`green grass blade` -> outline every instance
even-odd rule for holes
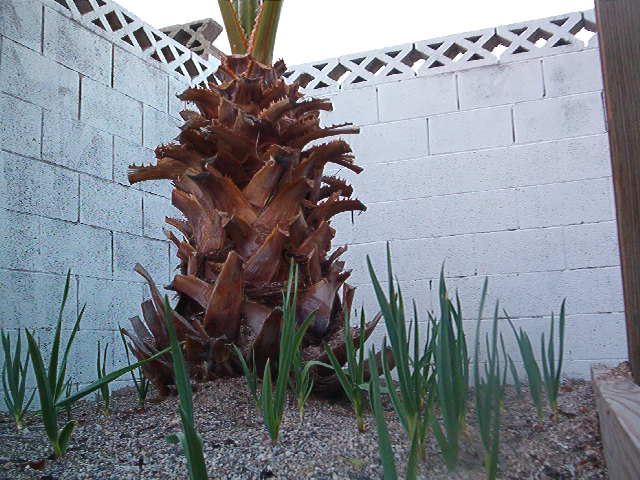
[[[53,396],[47,374],[39,347],[31,332],[26,330],[29,351],[32,361],[32,366],[36,380],[40,400],[41,412],[45,430],[55,450],[57,446],[58,438],[57,412]]]
[[[384,416],[384,411],[382,406],[379,379],[375,373],[378,372],[375,350],[372,347],[368,356],[370,369],[372,373],[371,379],[369,383],[371,404],[377,428],[379,453],[384,473],[384,480],[397,480],[398,478],[390,437]]]
[[[48,372],[49,373],[48,378],[50,391],[55,395],[58,391],[57,387],[58,365],[62,326],[64,310],[68,297],[70,286],[71,271],[68,270],[65,283],[62,300],[56,325],[50,356]]]
[[[66,377],[66,372],[68,361],[68,357],[76,336],[79,330],[81,321],[85,312],[86,304],[85,304],[78,315],[75,322],[69,338],[67,342],[58,374],[56,385],[55,395],[57,400],[61,396]]]
[[[60,432],[58,442],[59,447],[62,454],[66,453],[70,443],[72,433],[74,429],[75,425],[75,421],[69,421],[63,428]]]

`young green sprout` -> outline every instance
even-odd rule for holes
[[[527,377],[530,395],[536,409],[539,421],[543,421],[543,413],[542,378],[540,369],[534,355],[532,345],[529,336],[521,327],[517,330],[506,312],[504,313],[514,333],[519,349],[521,357]]]
[[[494,480],[497,474],[500,437],[500,431],[501,411],[503,402],[507,368],[507,356],[504,360],[504,368],[501,367],[498,345],[498,318],[499,306],[496,302],[491,333],[485,333],[486,362],[483,375],[480,371],[480,330],[482,314],[487,290],[487,280],[485,280],[483,288],[476,332],[474,360],[474,390],[476,413],[481,440],[485,452],[484,459],[487,480]],[[503,335],[499,335],[501,343],[504,349]]]
[[[161,351],[145,360],[106,375],[72,395],[62,398],[63,394],[67,391],[66,370],[68,358],[84,311],[83,307],[77,318],[66,345],[60,363],[61,337],[64,308],[68,297],[70,282],[70,272],[68,272],[65,285],[62,302],[54,334],[48,368],[45,365],[39,345],[34,336],[33,332],[26,330],[30,358],[35,377],[41,408],[41,417],[55,457],[59,457],[65,454],[69,446],[75,422],[69,421],[59,430],[58,425],[58,413],[63,409],[67,409],[76,402],[100,389],[112,381],[134,369],[167,353],[169,349]]]
[[[396,389],[386,352],[386,340],[383,349],[381,362],[389,395],[393,406],[410,442],[409,458],[405,474],[407,478],[415,478],[420,461],[424,456],[424,440],[432,418],[432,409],[435,398],[433,384],[432,366],[434,337],[427,338],[422,349],[419,336],[417,307],[414,302],[413,337],[412,341],[406,327],[404,301],[399,285],[394,286],[390,249],[387,243],[388,296],[385,294],[372,266],[370,258],[367,256],[367,264],[379,307],[383,315],[398,378],[399,389]],[[377,370],[371,370],[371,379],[375,378]]]
[[[257,386],[258,375],[256,370],[255,357],[255,353],[252,349],[250,361],[251,366],[250,368],[240,349],[235,345],[233,345],[234,348],[239,361],[242,368],[245,381],[251,397],[258,410],[260,410],[260,404],[258,394],[258,384]]]
[[[290,382],[291,388],[295,395],[300,421],[302,422],[304,418],[304,407],[312,391],[313,385],[313,380],[310,374],[310,369],[321,362],[315,361],[304,362],[299,348],[296,352],[295,352],[292,364],[291,371],[292,372]]]
[[[558,357],[556,362],[556,355],[554,339],[555,328],[554,327],[554,315],[552,312],[549,341],[546,346],[544,331],[541,338],[541,354],[543,370],[543,379],[549,405],[552,411],[554,422],[559,423],[558,398],[564,351],[565,315],[565,300],[562,301],[559,317],[559,324]]]
[[[462,325],[462,313],[459,299],[456,295],[456,305],[449,299],[445,281],[443,268],[440,275],[439,297],[440,303],[440,316],[437,320],[436,325],[434,356],[435,362],[437,400],[443,420],[442,425],[434,418],[433,424],[434,434],[442,452],[443,457],[448,468],[452,471],[456,468],[458,461],[460,436],[464,430],[469,377],[469,361],[466,341]]]
[[[101,342],[97,341],[97,360],[96,364],[97,370],[97,379],[100,380],[106,376],[106,365],[108,344],[105,345],[104,350],[101,350]],[[102,404],[102,410],[105,416],[110,416],[110,390],[108,384],[103,384],[99,390],[98,397],[99,403]]]
[[[286,390],[290,380],[292,366],[299,351],[304,335],[314,318],[314,314],[309,315],[301,325],[297,326],[296,317],[298,270],[296,263],[292,262],[290,268],[287,288],[284,294],[282,327],[280,337],[275,390],[273,389],[270,358],[266,364],[262,381],[262,389],[260,399],[260,407],[265,425],[273,444],[277,443],[286,400]],[[310,362],[304,368],[310,368]]]
[[[398,476],[390,437],[387,426],[381,401],[381,392],[380,381],[377,375],[372,374],[369,384],[369,396],[378,434],[378,446],[380,458],[383,468],[383,476],[384,480],[397,480]],[[379,372],[378,367],[375,348],[371,347],[368,358],[370,372]],[[406,480],[415,480],[417,477],[417,472],[407,467]]]
[[[0,333],[2,341],[2,347],[4,355],[4,363],[2,371],[2,381],[5,405],[9,414],[13,417],[18,430],[22,429],[24,425],[24,419],[29,407],[33,400],[35,393],[35,389],[27,399],[26,387],[27,373],[30,360],[28,354],[22,360],[22,343],[21,332],[18,333],[14,352],[12,349],[10,335],[2,330]]]
[[[164,301],[164,314],[170,341],[170,349],[172,357],[176,388],[179,396],[179,411],[182,422],[182,432],[168,436],[167,440],[174,444],[180,443],[186,455],[190,480],[206,480],[208,477],[206,465],[204,460],[202,439],[196,430],[194,425],[192,392],[184,360],[177,337],[173,320],[173,313],[166,295]]]
[[[361,433],[365,431],[365,425],[363,412],[365,403],[364,393],[362,386],[365,381],[365,375],[366,365],[364,357],[365,329],[366,323],[364,309],[361,309],[360,319],[359,338],[357,348],[353,340],[349,317],[349,311],[345,312],[344,325],[344,338],[347,362],[347,367],[344,371],[332,350],[326,344],[324,347],[331,365],[345,394],[351,403],[356,417],[357,428]]]
[[[130,374],[135,387],[138,398],[138,410],[142,412],[145,410],[145,404],[151,382],[145,376],[142,367],[130,371]],[[119,331],[125,352],[128,365],[131,365],[131,360],[129,347],[124,336],[123,330],[119,326]]]

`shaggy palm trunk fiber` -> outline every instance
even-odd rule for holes
[[[169,231],[164,232],[176,246],[180,270],[167,288],[176,292],[178,299],[172,317],[193,379],[202,381],[243,373],[232,345],[237,345],[248,360],[254,359],[257,371],[261,372],[267,359],[277,360],[283,296],[291,260],[299,266],[297,316],[299,323],[315,311],[315,317],[303,341],[303,359],[328,361],[322,344],[327,344],[343,364],[345,360],[343,321],[352,304],[355,289],[344,282],[350,274],[339,259],[346,246],[330,251],[335,232],[329,221],[337,213],[367,209],[358,199],[351,199],[352,187],[340,178],[322,174],[328,162],[360,173],[347,142],[340,139],[319,143],[318,139],[359,132],[348,124],[320,127],[319,112],[333,110],[327,99],[304,99],[297,84],[285,84],[283,61],[267,67],[247,55],[226,56],[216,74],[218,84],[188,89],[178,97],[197,107],[180,113],[185,122],[175,142],[156,148],[156,165],[129,167],[130,183],[167,178],[173,182],[172,204],[183,213],[184,219],[166,218],[166,222],[180,232],[181,238]],[[163,300],[153,280],[140,264],[135,269],[149,282],[152,298],[142,304],[142,318],[131,318],[132,330],[127,332],[135,356],[141,360],[168,346],[168,336],[164,325]],[[145,373],[164,396],[174,382],[169,356],[145,365]],[[314,381],[316,391],[333,391],[339,386],[330,369],[315,368]],[[367,337],[376,325],[379,315],[366,326]],[[353,338],[359,338],[358,329],[352,329]]]

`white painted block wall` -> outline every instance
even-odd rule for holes
[[[83,303],[88,304],[76,344],[70,374],[77,383],[95,380],[96,341],[109,342],[116,350],[110,361],[112,367],[122,366],[124,358],[117,327],[137,315],[146,290],[141,277],[133,272],[135,262],[143,263],[159,284],[167,284],[175,262],[169,256],[169,245],[160,228],[165,215],[172,214],[169,182],[148,182],[130,187],[127,178],[127,165],[153,162],[153,148],[176,137],[180,103],[174,96],[189,84],[189,80],[120,39],[120,35],[105,32],[53,0],[3,0],[0,4],[0,167],[2,188],[0,258],[0,327],[12,332],[25,327],[35,329],[45,343],[55,325],[67,268],[72,270],[71,292],[66,310],[65,327],[70,329]]]
[[[323,117],[327,124],[353,120],[361,129],[360,135],[347,137],[364,172],[357,176],[344,168],[338,173],[353,182],[355,195],[366,203],[368,210],[352,219],[347,216],[334,220],[338,243],[348,244],[347,265],[354,270],[350,281],[357,286],[356,303],[372,315],[377,310],[364,257],[370,255],[380,275],[385,274],[385,242],[390,241],[395,270],[407,297],[414,297],[420,307],[423,326],[429,309],[437,309],[438,274],[444,261],[449,290],[459,292],[465,314],[467,333],[472,340],[483,279],[489,277],[489,300],[484,317],[491,316],[496,299],[508,312],[516,326],[523,326],[536,338],[548,325],[551,310],[558,312],[562,298],[567,297],[566,375],[587,378],[591,361],[616,362],[626,358],[626,339],[610,165],[598,51],[589,47],[567,53],[550,52],[538,58],[371,85],[315,92],[332,99],[336,109]],[[507,322],[501,324],[510,351],[515,353],[515,343]],[[384,326],[375,333],[378,342],[384,334]]]
[[[499,297],[516,321],[535,334],[546,324],[546,315],[568,297],[567,375],[586,376],[590,361],[616,361],[626,357],[619,266],[607,144],[596,42],[578,48],[573,45],[516,57],[515,44],[529,45],[505,26],[480,32],[479,41],[489,41],[498,31],[514,43],[499,61],[483,60],[460,70],[442,52],[455,41],[467,46],[466,62],[475,48],[465,34],[376,51],[351,55],[326,61],[329,69],[344,64],[366,79],[358,83],[353,72],[346,84],[322,88],[318,80],[307,85],[310,91],[334,99],[335,111],[325,116],[325,122],[354,121],[363,132],[350,140],[365,171],[359,177],[340,171],[354,182],[356,195],[367,203],[369,211],[352,219],[346,214],[336,217],[337,242],[351,245],[346,257],[359,291],[355,301],[375,313],[364,257],[372,254],[380,272],[386,240],[391,241],[397,274],[408,297],[415,297],[423,312],[435,305],[434,291],[441,263],[445,261],[450,288],[460,290],[467,320],[475,316],[482,280],[489,275],[491,299]],[[146,289],[132,269],[136,261],[145,264],[159,284],[166,282],[176,261],[161,232],[164,215],[171,212],[168,183],[128,186],[125,170],[130,163],[152,162],[152,148],[174,137],[180,103],[173,96],[187,85],[184,58],[196,60],[198,83],[215,67],[187,54],[161,64],[149,57],[161,47],[142,51],[97,28],[81,15],[61,7],[58,0],[6,0],[0,3],[0,175],[2,237],[0,255],[0,327],[12,330],[28,326],[48,335],[56,316],[66,270],[72,268],[74,274],[66,321],[70,323],[84,302],[88,306],[72,373],[80,383],[92,380],[97,339],[118,343],[116,328],[137,312]],[[400,55],[412,55],[416,48],[435,52],[427,62],[444,61],[441,74],[422,66],[417,71],[401,63],[383,68],[386,79],[361,68],[375,57],[391,64]],[[567,16],[575,26],[588,16],[580,13]],[[316,73],[314,63],[292,69]],[[113,364],[123,362],[119,352]]]

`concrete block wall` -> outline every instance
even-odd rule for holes
[[[437,309],[438,276],[443,262],[450,291],[459,291],[465,315],[468,338],[473,339],[483,279],[489,277],[489,298],[484,317],[491,316],[496,299],[508,312],[516,326],[522,326],[536,337],[548,326],[550,311],[558,312],[562,298],[567,297],[567,344],[565,374],[575,377],[588,377],[591,361],[617,362],[627,357],[623,304],[609,154],[597,43],[593,40],[567,51],[550,49],[535,56],[452,71],[359,83],[307,88],[307,94],[332,98],[334,111],[323,115],[326,125],[350,120],[361,127],[361,134],[347,137],[364,172],[358,176],[345,169],[334,171],[354,184],[354,195],[364,201],[369,210],[357,216],[334,217],[337,244],[348,244],[347,267],[353,269],[351,283],[358,286],[355,303],[374,315],[376,306],[364,257],[370,255],[381,276],[385,274],[385,242],[390,241],[395,270],[407,297],[417,299],[424,327],[429,309]],[[517,350],[506,320],[502,327],[510,352]],[[367,58],[382,58],[386,49],[379,54],[367,52]],[[385,332],[379,326],[374,341],[380,341]],[[348,64],[340,57],[333,64]]]
[[[176,215],[169,201],[170,182],[148,182],[130,187],[127,178],[127,165],[154,162],[153,148],[174,138],[179,124],[178,113],[183,104],[174,97],[192,81],[122,40],[119,35],[109,35],[52,0],[3,0],[0,4],[0,175],[2,189],[0,259],[0,291],[4,300],[0,309],[0,327],[10,331],[25,327],[35,329],[45,344],[55,324],[68,268],[72,270],[71,290],[66,310],[65,327],[70,329],[83,304],[88,304],[75,348],[71,377],[80,384],[94,380],[97,340],[112,344],[115,351],[110,360],[113,368],[123,365],[123,353],[117,329],[119,323],[126,326],[129,317],[138,314],[146,289],[140,276],[132,272],[136,261],[144,265],[159,284],[166,284],[175,263],[169,258],[169,245],[161,230],[164,215]],[[168,42],[174,41],[158,32]]]
[[[399,46],[293,67],[290,81],[307,74],[307,92],[332,98],[336,110],[324,116],[325,123],[352,121],[363,128],[360,135],[349,138],[365,171],[357,177],[341,170],[370,209],[352,220],[347,214],[335,217],[336,244],[350,244],[346,258],[358,290],[356,302],[373,314],[375,309],[364,259],[369,253],[382,274],[385,241],[391,242],[396,272],[408,297],[415,297],[422,312],[436,306],[437,276],[444,260],[450,288],[459,290],[471,332],[483,278],[489,276],[491,302],[498,297],[517,323],[537,334],[565,295],[568,300],[567,375],[586,376],[590,361],[615,361],[626,357],[621,289],[608,151],[596,38],[578,44],[573,31],[595,28],[588,12]],[[136,261],[144,264],[160,285],[169,279],[175,253],[160,233],[164,215],[174,213],[169,203],[170,186],[166,183],[127,185],[127,165],[153,161],[152,148],[174,137],[181,103],[174,96],[190,83],[201,83],[215,68],[111,2],[103,2],[125,26],[113,34],[98,25],[72,0],[6,0],[0,3],[0,220],[3,226],[0,254],[1,327],[11,330],[29,326],[47,337],[55,320],[67,268],[74,272],[66,318],[68,327],[84,302],[87,307],[72,374],[78,382],[92,381],[97,339],[115,343],[114,367],[123,363],[116,327],[138,312],[146,288],[132,269]],[[532,33],[543,27],[549,47],[539,46]],[[132,33],[141,28],[153,45],[145,48]],[[499,59],[494,52],[499,44],[506,48]],[[509,330],[504,330],[510,349],[514,349]],[[330,72],[313,80],[318,71]]]

